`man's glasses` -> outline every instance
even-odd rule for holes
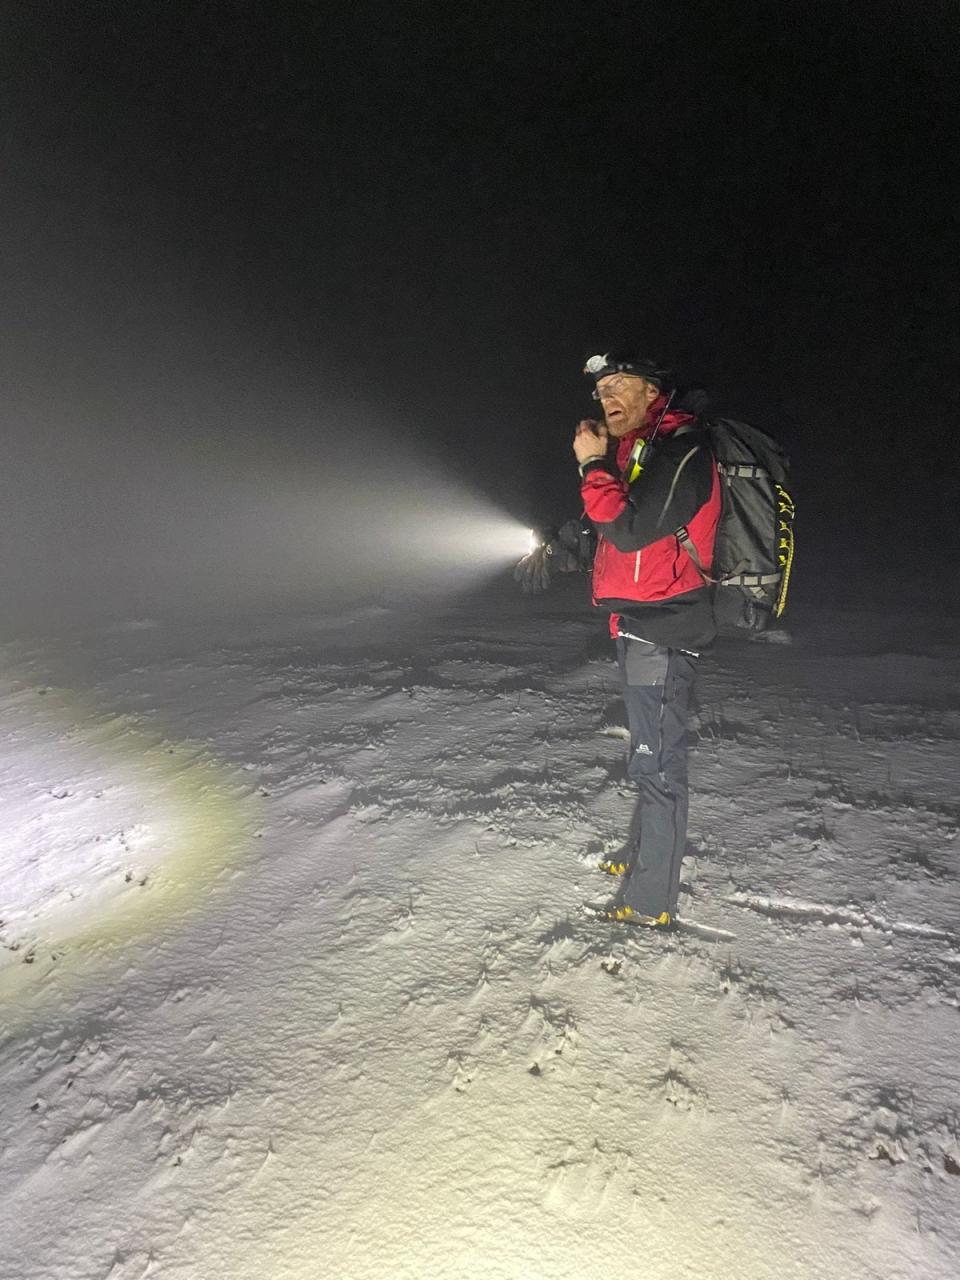
[[[605,384],[602,388],[598,386],[591,392],[592,398],[596,401],[600,401],[605,398],[615,396],[629,382],[629,377],[622,375],[615,379],[605,380]]]

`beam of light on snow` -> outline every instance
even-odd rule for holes
[[[0,936],[0,1000],[9,999],[25,983],[46,982],[65,966],[74,971],[79,959],[104,958],[116,944],[134,938],[146,939],[172,927],[200,903],[214,879],[249,846],[257,811],[257,801],[201,746],[167,740],[131,716],[104,714],[63,692],[3,689],[5,736],[0,748],[0,883],[3,887]]]

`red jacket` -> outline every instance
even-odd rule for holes
[[[611,609],[611,632],[616,635],[623,630],[668,647],[699,648],[714,635],[709,589],[696,565],[678,540],[677,529],[685,527],[707,573],[711,571],[716,530],[721,508],[719,475],[706,437],[693,416],[679,411],[665,413],[640,475],[629,485],[625,476],[631,452],[639,436],[649,433],[664,407],[663,397],[651,407],[645,426],[618,441],[615,457],[587,465],[581,489],[585,510],[599,532],[593,575],[593,598],[596,606]]]

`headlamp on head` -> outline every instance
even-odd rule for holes
[[[588,358],[583,369],[584,374],[593,377],[595,381],[613,374],[620,373],[642,378],[662,388],[669,378],[669,374],[657,361],[632,354],[607,353],[602,355],[593,355]]]

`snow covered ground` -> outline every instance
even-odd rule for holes
[[[951,625],[862,614],[797,616],[794,645],[726,644],[704,663],[693,773],[685,932],[666,935],[589,923],[577,908],[609,887],[593,863],[616,844],[630,810],[615,675],[602,618],[585,611],[573,585],[542,602],[491,593],[442,611],[372,608],[339,618],[287,617],[239,626],[141,626],[2,648],[0,908],[0,1275],[6,1280],[175,1278],[585,1280],[594,1278],[954,1277],[960,1248],[960,858],[960,649]]]

